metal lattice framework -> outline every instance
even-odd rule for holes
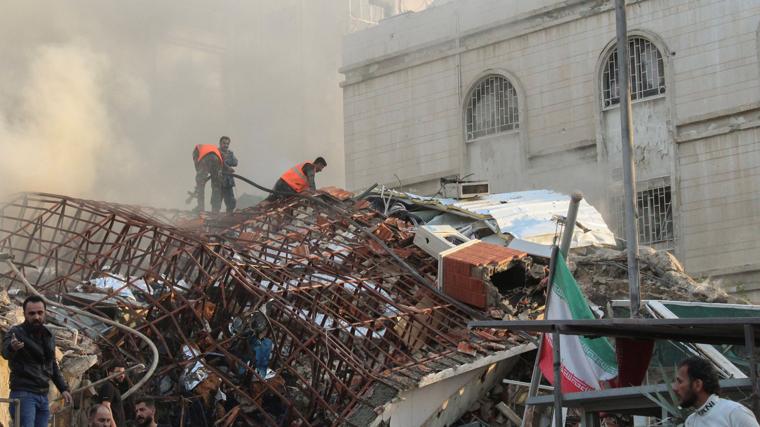
[[[160,367],[144,392],[170,400],[181,393],[181,383],[200,366],[205,376],[218,378],[229,395],[250,409],[239,414],[246,425],[276,425],[287,420],[307,425],[353,425],[352,414],[378,406],[366,400],[380,383],[398,390],[413,387],[427,374],[472,361],[475,356],[457,352],[457,344],[465,339],[480,352],[497,345],[467,332],[466,323],[478,316],[430,286],[436,274],[435,260],[409,244],[412,236],[403,222],[328,196],[290,199],[218,219],[202,221],[186,213],[155,210],[37,193],[23,194],[0,207],[0,251],[11,253],[33,285],[50,297],[116,319],[148,335],[160,349]],[[262,310],[266,312],[265,334],[274,342],[269,367],[275,372],[266,378],[244,362],[244,331]],[[97,332],[104,360],[118,359],[132,363],[146,363],[145,344],[134,337],[109,329]],[[7,272],[1,276],[2,282],[19,283]],[[166,383],[174,384],[170,391],[162,390]],[[96,286],[109,281],[110,289]]]

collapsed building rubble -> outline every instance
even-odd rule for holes
[[[295,198],[262,208],[255,208],[226,219],[206,221],[202,227],[191,218],[178,218],[185,228],[167,223],[164,216],[131,207],[44,194],[25,194],[0,207],[0,251],[11,254],[35,288],[51,297],[119,321],[153,338],[161,354],[159,368],[144,392],[171,400],[184,417],[221,418],[244,425],[361,425],[376,408],[401,391],[415,386],[429,374],[461,366],[503,347],[503,336],[469,333],[465,324],[479,314],[435,289],[436,262],[411,244],[412,235],[406,225],[327,194],[333,209],[319,199]],[[102,359],[148,364],[144,343],[134,337],[99,325],[87,325],[101,348]],[[13,275],[5,272],[3,286],[19,289],[21,285]],[[374,392],[380,389],[397,390],[378,400]],[[459,351],[465,341],[468,351]]]
[[[198,426],[218,419],[225,425],[400,425],[406,415],[417,422],[433,417],[439,425],[454,421],[485,396],[499,396],[500,401],[481,405],[479,411],[492,423],[508,412],[499,402],[514,408],[523,401],[511,394],[513,386],[492,390],[496,380],[521,363],[519,356],[534,349],[534,338],[504,331],[467,331],[467,322],[474,319],[542,319],[549,260],[531,243],[532,233],[506,234],[506,222],[495,226],[487,214],[468,215],[463,222],[448,208],[427,214],[408,203],[389,212],[376,197],[357,201],[345,190],[327,188],[314,198],[298,197],[248,208],[229,216],[198,217],[185,212],[151,209],[44,194],[23,194],[0,207],[0,252],[10,253],[35,288],[58,301],[119,321],[149,336],[160,349],[159,368],[142,392],[157,397],[177,418]],[[570,265],[590,300],[602,308],[611,299],[626,296],[624,253],[588,244],[610,243],[610,238],[589,209],[580,219],[590,223],[593,234],[576,239]],[[655,252],[645,252],[642,297],[722,301],[726,296],[709,283],[701,287],[688,277],[674,258]],[[102,363],[148,364],[146,346],[137,338],[88,318],[52,311],[55,322],[79,330],[97,344]],[[456,223],[459,235],[439,257],[414,241],[422,225]],[[22,286],[13,275],[0,268],[0,283],[19,302]],[[546,218],[557,234],[556,202],[552,202]],[[548,226],[541,226],[538,241],[546,242]],[[495,198],[501,210],[513,198]],[[519,250],[509,244],[525,238]],[[414,395],[415,389],[425,389],[424,396]]]

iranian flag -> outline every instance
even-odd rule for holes
[[[560,335],[561,369],[561,392],[577,392],[602,389],[601,382],[609,381],[617,376],[617,365],[615,352],[611,344],[604,338],[589,339],[585,337],[572,335]],[[546,313],[546,320],[566,319],[595,319],[580,289],[566,265],[561,253],[557,252],[557,257],[553,280],[552,293]],[[551,384],[554,380],[553,359],[553,344],[551,334],[544,334],[542,349],[539,362],[541,372]]]

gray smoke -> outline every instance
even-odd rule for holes
[[[82,0],[32,2],[0,0],[0,54],[4,65],[0,70],[0,194],[31,190],[61,193],[123,202],[182,208],[186,192],[193,187],[192,147],[200,143],[216,143],[221,135],[229,135],[240,164],[238,172],[268,186],[291,164],[325,155],[330,166],[319,176],[318,185],[343,185],[342,116],[340,82],[340,39],[347,25],[343,2],[299,0],[209,2],[197,0],[146,1]],[[253,191],[241,183],[237,193]]]

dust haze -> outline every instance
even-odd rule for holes
[[[220,135],[228,135],[240,163],[237,172],[270,187],[282,171],[295,163],[322,155],[328,159],[328,168],[318,176],[318,185],[344,185],[341,91],[339,87],[340,41],[348,25],[344,2],[329,0],[185,1],[38,1],[30,2],[0,0],[0,55],[3,59],[0,83],[0,196],[22,191],[40,191],[113,201],[182,208],[187,191],[194,185],[191,151],[196,143],[217,143]],[[257,193],[243,183],[238,183],[237,193]]]

